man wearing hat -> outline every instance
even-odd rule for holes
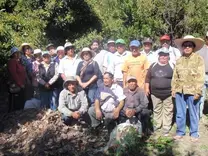
[[[127,79],[128,87],[124,88],[124,94],[126,97],[124,106],[120,114],[120,122],[124,122],[128,119],[133,120],[135,120],[134,117],[142,123],[143,131],[144,133],[146,129],[147,130],[148,121],[150,118],[150,111],[147,109],[149,101],[148,100],[143,89],[139,88],[137,84],[137,79],[133,76],[128,76]]]
[[[66,79],[66,77],[73,76],[75,77],[76,76],[76,72],[77,68],[78,65],[81,60],[82,59],[79,59],[77,54],[74,53],[75,47],[72,43],[68,42],[64,44],[64,49],[66,56],[62,59],[61,60],[59,66],[59,73],[60,73],[63,80],[65,81]]]
[[[64,48],[63,46],[58,46],[56,50],[57,55],[55,59],[54,60],[55,62],[59,64],[61,59],[64,58],[65,55]]]
[[[112,73],[114,76],[114,82],[118,84],[122,87],[123,87],[123,74],[121,68],[123,64],[125,59],[130,55],[131,55],[131,52],[127,51],[126,48],[126,44],[124,40],[122,39],[117,39],[115,43],[116,43],[117,51],[118,52],[114,53],[114,56],[111,63],[109,65],[107,69],[107,71]]]
[[[203,59],[204,60],[205,68],[205,82],[202,92],[202,96],[200,102],[200,118],[202,117],[203,113],[204,106],[204,102],[206,98],[206,90],[208,87],[208,30],[205,37],[205,43],[203,47],[198,51],[197,52]]]
[[[188,104],[190,123],[190,131],[191,141],[195,142],[198,141],[199,133],[198,135],[199,121],[199,110],[200,98],[202,94],[202,91],[205,79],[204,80],[205,71],[205,67],[203,59],[200,55],[196,54],[195,52],[201,49],[204,45],[204,40],[200,38],[196,38],[190,35],[188,35],[183,38],[175,40],[175,43],[180,50],[182,51],[183,55],[177,61],[175,66],[171,85],[172,87],[172,96],[175,97],[176,107],[176,122],[177,128],[176,135],[174,139],[178,140],[182,139],[186,132],[186,110]]]
[[[150,64],[150,65],[155,62],[157,62],[157,54],[152,50],[153,42],[151,38],[144,38],[143,43],[143,51],[142,49],[141,54],[146,55],[148,60]]]
[[[52,62],[56,57],[57,55],[55,45],[51,43],[50,43],[46,46],[46,50],[50,52],[49,53],[51,56]]]
[[[164,47],[166,47],[169,51],[170,61],[174,63],[176,63],[176,60],[180,58],[181,56],[181,52],[176,48],[171,46],[171,40],[169,35],[166,34],[160,37],[160,39],[161,48]],[[158,49],[156,52],[158,54],[159,51],[161,51],[161,49]]]
[[[173,74],[174,65],[173,63],[169,61],[169,50],[164,47],[159,50],[162,50],[158,53],[159,57],[157,62],[152,64],[149,69],[146,77],[145,84],[145,91],[147,96],[151,96],[153,107],[154,131],[158,130],[158,129],[162,128],[164,136],[168,136],[171,127],[173,115],[173,105],[171,93],[171,82]]]
[[[63,88],[64,88],[61,92],[59,98],[59,104],[58,109],[63,115],[63,117],[64,123],[69,125],[72,124],[72,121],[76,121],[81,118],[86,119],[86,117],[83,117],[86,113],[87,112],[88,104],[87,98],[85,93],[82,89],[77,87],[77,82],[75,77],[72,76],[67,78],[63,84]]]
[[[137,83],[139,87],[144,89],[144,86],[146,74],[149,67],[149,63],[146,56],[145,55],[141,55],[140,50],[141,43],[137,40],[132,40],[134,41],[131,41],[129,46],[132,53],[132,55],[128,56],[125,60],[122,67],[123,77],[123,87],[124,89],[127,85],[127,78],[128,76],[132,76],[136,77],[137,81]]]

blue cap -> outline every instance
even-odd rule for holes
[[[10,51],[11,51],[11,54],[9,55],[12,55],[20,50],[16,47],[12,47]]]
[[[131,41],[129,46],[131,47],[132,46],[139,47],[141,45],[139,41],[138,40],[134,40],[132,41]]]

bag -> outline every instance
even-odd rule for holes
[[[14,94],[15,93],[19,93],[21,89],[20,87],[13,83],[14,84],[9,84],[9,92]]]

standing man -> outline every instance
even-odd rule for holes
[[[127,76],[132,76],[136,77],[137,81],[137,83],[139,87],[144,89],[145,79],[147,71],[149,67],[149,63],[146,56],[145,55],[141,55],[140,50],[140,45],[141,45],[139,41],[138,40],[134,40],[130,42],[130,49],[132,53],[132,55],[128,56],[124,62],[122,67],[123,75],[123,87],[124,89],[127,85],[126,86],[127,80]]]
[[[145,83],[145,91],[147,96],[149,96],[151,92],[151,97],[153,104],[153,112],[154,118],[153,116],[154,122],[154,131],[155,131],[161,128],[163,129],[164,136],[168,136],[171,127],[173,115],[173,105],[171,93],[171,82],[173,74],[173,70],[174,66],[173,63],[169,62],[169,52],[167,48],[163,47],[159,53],[159,55],[158,62],[152,64],[149,69],[146,78]]]
[[[204,102],[206,98],[206,90],[208,87],[208,30],[205,37],[205,44],[197,53],[203,58],[205,66],[205,81],[202,92],[202,96],[200,100],[200,118],[202,117],[203,113],[204,106]]]
[[[51,43],[46,46],[46,50],[50,52],[49,53],[51,56],[52,61],[54,61],[54,59],[55,59],[57,55],[55,46],[53,46],[55,45]]]
[[[150,65],[155,62],[157,62],[157,54],[153,51],[152,46],[153,46],[153,42],[151,38],[145,38],[143,42],[143,50],[141,51],[141,55],[142,54],[146,55],[148,60],[150,64]]]
[[[63,46],[58,46],[56,50],[57,55],[55,59],[54,60],[55,62],[59,64],[61,59],[64,58],[65,55],[64,48]]]
[[[113,59],[109,66],[108,65],[107,71],[112,73],[114,76],[114,82],[118,84],[122,87],[123,87],[123,76],[121,68],[124,62],[125,58],[127,58],[130,54],[131,56],[131,52],[127,51],[125,46],[126,44],[124,40],[122,39],[117,39],[116,42],[117,51],[114,55]]]
[[[170,61],[174,63],[175,65],[177,58],[178,60],[181,56],[181,53],[178,49],[171,46],[171,40],[169,35],[166,34],[160,37],[160,39],[161,48],[164,47],[166,47],[169,51]],[[159,49],[155,52],[158,54],[161,50],[161,49]]]
[[[66,77],[72,76],[76,77],[76,73],[77,67],[79,63],[82,60],[78,59],[78,55],[75,54],[74,51],[75,48],[73,44],[69,42],[68,42],[64,44],[64,49],[66,56],[60,61],[59,68],[59,73],[60,73],[63,80],[65,81],[66,79]]]

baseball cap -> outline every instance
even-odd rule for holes
[[[116,42],[116,44],[124,44],[125,45],[126,44],[124,40],[122,39],[117,39]]]
[[[133,76],[128,76],[127,78],[127,82],[131,80],[136,80],[137,82],[137,79]]]
[[[106,42],[108,43],[106,44],[115,43],[115,41],[111,39],[110,39]]]
[[[62,46],[58,46],[56,50],[56,51],[63,50],[64,50],[64,47]]]
[[[132,41],[131,41],[129,46],[131,47],[132,46],[139,47],[141,45],[139,41],[138,40],[134,40]]]
[[[41,49],[35,49],[33,54],[37,54],[41,53]]]
[[[160,41],[165,40],[170,40],[170,36],[166,34],[160,37]]]
[[[169,52],[168,48],[164,47],[160,49],[158,53],[158,55],[163,54],[169,54]]]
[[[42,56],[49,55],[50,55],[49,51],[42,51]]]
[[[144,43],[153,43],[152,39],[150,38],[144,38],[143,44]]]

